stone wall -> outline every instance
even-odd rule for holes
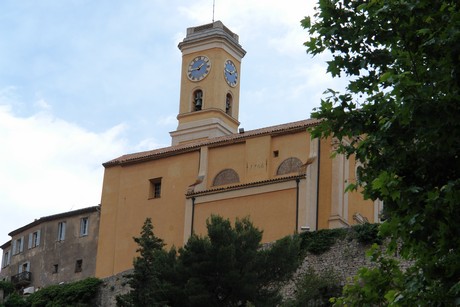
[[[361,244],[358,241],[347,238],[342,240],[338,240],[330,250],[320,255],[307,254],[302,263],[289,282],[282,289],[283,298],[288,299],[293,298],[295,294],[295,283],[310,268],[321,275],[321,273],[328,272],[332,270],[336,275],[342,285],[346,283],[348,278],[355,276],[359,268],[364,266],[371,267],[371,263],[365,254],[369,247]],[[98,306],[105,307],[116,306],[116,295],[127,293],[130,289],[126,275],[133,271],[129,270],[110,277],[105,279],[101,287],[98,299]],[[264,248],[268,248],[267,244]]]
[[[129,275],[134,270],[128,270],[113,276],[103,279],[103,284],[101,285],[97,300],[97,306],[102,307],[111,307],[116,306],[116,296],[127,293],[131,289],[128,283],[127,275]]]
[[[295,291],[295,284],[297,280],[305,274],[308,270],[310,268],[320,275],[327,272],[333,271],[342,285],[345,284],[348,279],[356,275],[359,268],[365,266],[370,267],[371,263],[365,255],[365,253],[369,246],[365,246],[354,240],[343,239],[345,240],[338,240],[330,250],[320,255],[316,255],[308,253],[302,262],[300,266],[291,279],[282,290],[283,297],[286,299],[293,298]]]

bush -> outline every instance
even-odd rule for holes
[[[301,240],[301,250],[310,252],[313,254],[318,255],[323,253],[329,250],[334,244],[338,238],[344,238],[347,233],[347,229],[341,228],[339,229],[324,229],[312,232],[307,232],[300,234]]]
[[[312,268],[308,268],[307,272],[303,275],[301,279],[296,282],[296,292],[295,299],[289,301],[285,303],[284,307],[305,306],[330,306],[331,304],[329,301],[330,298],[340,295],[342,290],[337,274],[331,268],[321,273],[316,273]]]
[[[54,285],[46,287],[30,295],[27,300],[33,307],[68,306],[92,306],[91,302],[93,301],[97,294],[99,287],[103,280],[91,277],[86,279],[79,281],[61,285]]]
[[[7,281],[0,281],[0,289],[2,289],[4,293],[4,297],[6,297],[11,293],[14,291],[14,287],[12,283]]]
[[[369,245],[375,243],[381,245],[382,243],[382,239],[378,233],[379,229],[379,224],[375,224],[365,223],[366,224],[356,225],[352,227],[353,231],[353,233],[352,237],[356,239],[359,242],[365,245]]]
[[[29,307],[30,305],[24,300],[22,296],[15,292],[12,292],[7,298],[5,302],[5,307]]]

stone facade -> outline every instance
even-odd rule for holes
[[[30,293],[40,288],[50,285],[81,280],[95,275],[96,253],[98,241],[99,219],[99,205],[40,218],[10,233],[11,240],[2,245],[3,257],[2,269],[0,275],[2,279],[12,281],[18,289],[24,289],[24,293]]]
[[[116,297],[119,295],[125,294],[130,291],[130,287],[128,283],[129,280],[127,276],[134,271],[131,269],[126,271],[125,271],[109,277],[103,279],[103,283],[100,288],[97,299],[98,307],[109,307],[116,306]]]

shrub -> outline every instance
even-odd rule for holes
[[[93,301],[97,294],[99,287],[103,280],[91,277],[86,279],[79,281],[61,285],[54,285],[46,287],[30,295],[27,300],[33,307],[65,306],[91,306],[91,302]]]
[[[337,296],[341,294],[342,288],[337,275],[331,268],[321,273],[316,273],[310,266],[304,276],[296,282],[296,292],[295,299],[289,301],[285,303],[284,307],[303,306],[330,306],[331,304],[329,301],[330,298]]]
[[[344,238],[347,233],[347,229],[324,229],[312,232],[307,232],[300,234],[301,240],[301,250],[310,252],[313,254],[318,255],[323,253],[329,250],[334,244],[338,238]]]
[[[382,239],[379,234],[378,232],[379,228],[379,224],[375,224],[365,223],[366,224],[356,225],[352,227],[353,231],[352,237],[356,239],[359,242],[363,244],[368,245],[375,243],[380,245],[381,243],[382,245]]]

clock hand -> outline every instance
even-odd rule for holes
[[[197,67],[189,69],[192,71],[199,70],[202,68],[200,67],[203,67],[205,63],[200,64],[198,67]]]

